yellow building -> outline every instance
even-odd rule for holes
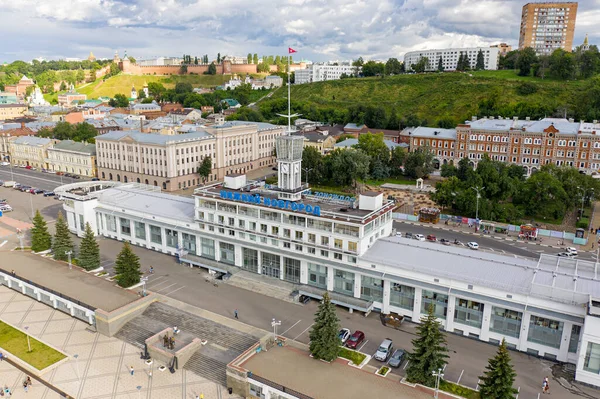
[[[9,120],[19,118],[23,116],[28,109],[27,104],[0,104],[0,120]]]
[[[336,138],[327,134],[326,132],[320,131],[310,131],[299,134],[304,137],[304,148],[311,147],[315,148],[319,152],[324,155],[332,151],[336,143]]]
[[[32,136],[20,136],[10,142],[10,152],[12,156],[12,163],[16,165],[31,166],[37,168],[41,168],[48,169],[47,158],[47,150],[53,145],[54,141],[48,138],[43,138]]]
[[[70,173],[82,176],[91,177],[97,177],[96,148],[95,144],[77,142],[70,140],[64,140],[55,144],[52,148],[48,148],[48,158],[49,170],[57,172]]]

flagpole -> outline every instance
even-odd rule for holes
[[[288,60],[287,76],[288,96],[288,114],[290,117],[288,117],[288,134],[291,135],[291,102],[290,97],[291,97],[290,82],[290,59],[291,55],[289,53],[289,49],[288,52],[288,57],[287,62]]]

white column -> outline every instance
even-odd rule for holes
[[[285,259],[283,256],[279,256],[280,262],[280,280],[284,280],[285,264],[284,266]]]
[[[557,357],[558,361],[566,361],[568,357],[568,349],[570,342],[570,338],[573,322],[564,322],[563,327],[562,335],[560,345],[559,353]]]
[[[308,262],[307,262],[303,260],[301,261],[300,274],[300,283],[303,284],[308,284]]]
[[[234,245],[235,263],[236,266],[241,267],[243,263],[243,255],[242,246],[240,245]]]
[[[454,295],[448,295],[448,300],[446,316],[446,330],[449,331],[453,331],[454,329],[454,311],[456,304],[456,296]]]
[[[529,312],[523,312],[521,323],[521,328],[519,340],[519,345],[517,349],[521,351],[526,351],[527,349],[527,342],[528,332],[531,315]]]
[[[416,323],[420,323],[421,308],[422,294],[422,289],[418,287],[415,287],[414,296],[414,305],[413,312],[412,321]]]
[[[390,312],[390,281],[385,279],[383,281],[383,290],[382,309],[382,313],[387,314],[391,313]]]
[[[480,336],[480,340],[488,342],[489,340],[489,330],[491,322],[491,319],[492,305],[488,303],[484,303],[483,316],[481,329]]]
[[[331,291],[331,293],[334,289],[334,282],[335,270],[333,267],[329,266],[327,266],[327,291]]]
[[[216,261],[220,261],[220,243],[218,240],[214,240],[215,255],[215,259]]]
[[[262,274],[262,251],[258,250],[257,251],[257,258],[258,266],[257,270],[258,274]]]
[[[361,297],[361,293],[362,277],[360,274],[354,273],[355,278],[354,279],[354,296],[355,298],[359,298]]]
[[[161,230],[161,249],[160,247],[161,252],[166,252],[167,245],[166,242],[166,232],[165,228],[161,226],[160,228]]]

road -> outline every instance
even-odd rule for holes
[[[84,181],[87,179],[75,179],[54,174],[46,173],[37,170],[35,171],[23,168],[12,167],[12,172],[10,166],[2,166],[0,169],[0,180],[6,181],[13,180],[21,184],[46,190],[53,190],[57,187],[63,184],[67,184],[80,181]]]

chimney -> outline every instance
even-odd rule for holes
[[[518,121],[518,117],[516,116],[514,116],[513,119],[513,121]]]

